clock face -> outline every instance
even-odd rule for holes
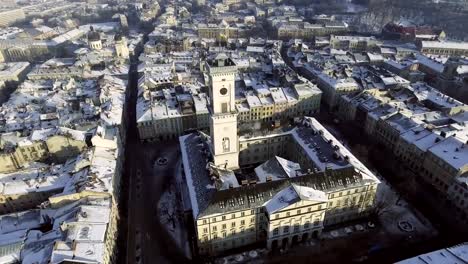
[[[222,95],[226,95],[228,91],[226,88],[221,88],[220,91],[221,96]]]

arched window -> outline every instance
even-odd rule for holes
[[[223,152],[229,152],[230,150],[230,139],[228,137],[224,137],[222,140]]]

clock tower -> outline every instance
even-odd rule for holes
[[[239,165],[238,160],[239,156],[238,149],[237,123],[237,113],[235,107],[235,77],[237,70],[235,63],[223,53],[219,53],[214,59],[207,61],[208,77],[211,116],[210,121],[210,130],[213,156],[215,165],[229,169],[238,169]]]

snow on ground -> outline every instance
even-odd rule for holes
[[[183,210],[182,206],[181,195],[177,194],[181,192],[177,186],[176,188],[176,183],[174,179],[170,185],[162,195],[158,203],[158,209],[160,222],[165,226],[169,233],[180,248],[182,248],[187,258],[191,258],[190,248],[188,236],[188,232],[185,227],[183,216]],[[177,166],[178,170],[177,174],[181,173],[180,166]]]
[[[175,241],[180,245],[181,231],[179,227],[180,225],[180,218],[177,212],[178,208],[176,200],[175,191],[174,185],[171,185],[169,189],[162,195],[160,200],[158,204],[158,208],[160,220],[161,223],[165,225],[167,229],[172,236]]]
[[[382,177],[379,177],[382,181],[377,191],[376,200],[378,210],[378,215],[380,222],[386,231],[391,234],[398,235],[425,236],[431,236],[436,234],[436,230],[432,226],[429,221],[416,211],[385,182]],[[406,232],[400,229],[397,224],[402,221],[409,222],[414,228],[414,232]]]
[[[265,263],[264,257],[269,253],[266,249],[255,249],[257,250],[252,250],[250,251],[224,257],[223,258],[219,258],[215,260],[215,264],[222,264],[247,263],[252,264],[261,263]]]
[[[433,228],[430,222],[426,219],[406,202],[403,198],[401,198],[398,194],[381,175],[380,176],[375,170],[374,173],[381,182],[377,190],[376,201],[379,212],[378,214],[380,222],[385,230],[390,234],[395,235],[428,236],[435,235],[437,231]],[[414,228],[414,232],[406,232],[401,230],[398,226],[399,221],[408,221]],[[332,133],[336,138],[345,139],[338,130],[333,127],[328,125],[323,126]],[[365,167],[372,169],[364,158]],[[347,141],[342,144],[349,148]],[[358,160],[362,160],[357,154]]]

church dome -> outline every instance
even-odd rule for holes
[[[100,34],[98,32],[92,31],[88,33],[88,41],[97,41],[101,40]]]

